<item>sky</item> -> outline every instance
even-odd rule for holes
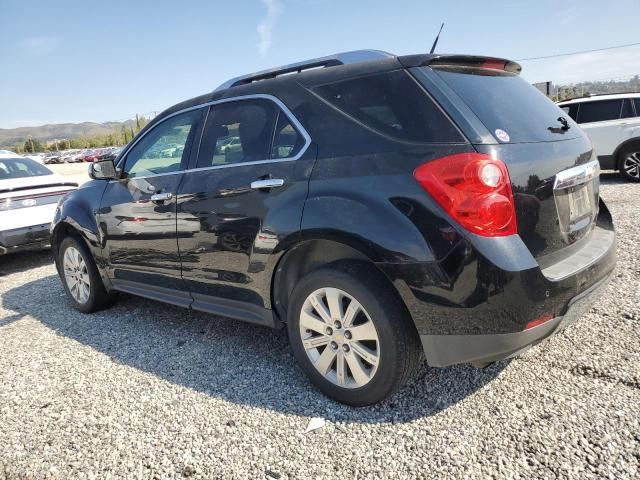
[[[380,49],[396,54],[423,53],[429,50],[441,22],[446,22],[436,51],[443,53],[478,54],[520,59],[640,42],[640,0],[563,0],[404,1],[400,0],[241,0],[229,1],[199,0],[167,1],[113,0],[97,2],[73,0],[0,0],[0,66],[0,129],[66,122],[124,120],[135,115],[160,111],[180,101],[212,90],[229,78],[274,66],[355,49]],[[640,73],[640,46],[541,60],[522,61],[524,78],[530,82],[549,81],[560,83],[630,77]]]

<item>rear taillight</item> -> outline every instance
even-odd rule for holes
[[[475,234],[491,237],[517,234],[517,227],[513,196],[507,168],[503,162],[483,154],[473,153],[463,153],[449,156],[430,161],[415,170],[414,176],[421,185],[450,216],[466,229]]]

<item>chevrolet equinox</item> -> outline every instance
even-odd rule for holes
[[[599,166],[590,141],[569,116],[521,78],[519,64],[504,59],[459,55],[427,54],[396,56],[381,51],[356,51],[315,59],[232,79],[211,92],[175,105],[154,118],[116,158],[104,158],[89,166],[92,179],[59,202],[50,232],[58,272],[73,307],[87,313],[110,306],[119,291],[263,326],[287,329],[293,354],[313,383],[328,396],[356,407],[376,403],[392,395],[414,374],[423,352],[430,367],[469,363],[479,367],[514,356],[559,331],[587,311],[601,293],[615,265],[615,236],[611,215],[599,196]]]

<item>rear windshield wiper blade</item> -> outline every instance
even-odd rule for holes
[[[561,123],[562,127],[559,128],[555,127],[548,127],[548,130],[553,133],[558,133],[563,134],[570,129],[568,122],[565,117],[561,116],[557,118],[557,121]]]

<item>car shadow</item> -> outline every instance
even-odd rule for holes
[[[428,368],[424,361],[416,378],[390,399],[377,405],[357,409],[334,402],[321,394],[312,386],[296,363],[284,330],[275,330],[191,311],[123,294],[113,308],[88,315],[79,313],[70,306],[58,277],[51,275],[11,289],[2,296],[2,305],[16,320],[28,314],[59,334],[88,346],[108,356],[111,361],[150,373],[169,382],[187,387],[207,395],[238,404],[249,405],[290,414],[322,417],[334,422],[367,423],[401,423],[436,414],[471,395],[497,376],[509,362],[500,362],[482,371],[469,366],[457,366],[444,369]],[[41,302],[42,292],[47,292],[46,302]]]
[[[0,277],[16,273],[18,273],[53,263],[53,259],[50,249],[41,249],[37,250],[31,250],[5,254],[0,256]]]

